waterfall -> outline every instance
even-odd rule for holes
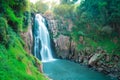
[[[36,14],[35,17],[34,28],[33,32],[34,38],[34,56],[37,57],[37,58],[42,60],[42,62],[47,62],[55,59],[53,58],[50,44],[50,38],[49,33],[47,29],[45,24],[45,20],[40,14]]]

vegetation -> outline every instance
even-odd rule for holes
[[[26,30],[29,23],[30,17],[30,5],[28,0],[0,0],[0,80],[47,80],[43,74],[39,72],[38,68],[37,67],[36,62],[36,58],[32,56],[33,55],[27,53],[24,49],[25,44],[21,37],[20,38],[20,33]],[[37,60],[37,61],[40,65],[41,63]]]
[[[5,44],[6,46],[8,37],[7,34],[7,29],[8,27],[6,19],[2,17],[0,17],[0,42],[1,44]]]
[[[44,75],[39,72],[37,67],[35,63],[36,63],[35,60],[35,58],[31,55],[26,52],[23,47],[23,43],[21,43],[21,39],[22,40],[14,31],[11,30],[13,29],[9,29],[9,35],[11,39],[9,42],[10,42],[9,46],[10,47],[6,49],[6,47],[4,45],[0,44],[0,65],[1,63],[0,68],[0,79],[3,80],[47,80]]]
[[[73,23],[73,27],[71,33],[68,34],[71,36],[72,40],[74,40],[78,45],[76,46],[78,50],[84,49],[86,47],[90,46],[95,48],[99,46],[106,50],[107,50],[108,53],[116,54],[120,54],[120,49],[119,51],[120,45],[120,35],[119,37],[120,31],[120,27],[119,29],[120,23],[120,10],[119,12],[120,5],[120,1],[116,0],[112,1],[106,0],[84,0],[80,3],[78,4],[74,4],[78,1],[76,0],[72,0],[74,1],[68,0],[61,0],[61,5],[59,5],[54,8],[54,13],[58,16],[56,17],[63,17],[66,22],[69,18]],[[80,42],[80,37],[83,37],[84,44]],[[59,26],[62,27],[62,26],[63,25]],[[61,18],[57,18],[59,19]]]
[[[32,2],[30,5],[32,14],[33,13],[40,13],[44,14],[49,8],[47,4],[43,3],[42,0],[40,0],[34,4]]]
[[[22,22],[26,21],[25,14],[25,13],[29,11],[29,6],[28,8],[29,3],[28,0],[18,1],[10,0],[12,1],[6,0],[1,0],[0,3],[0,16],[6,18],[7,22],[10,27],[13,27],[11,28],[15,30],[13,31],[19,32],[23,30],[25,26],[28,26],[24,24],[27,24]]]
[[[100,46],[104,49],[109,53],[114,54],[120,54],[120,25],[120,0],[111,0],[113,1],[107,0],[82,0],[82,2],[77,4],[75,3],[79,0],[60,0],[62,4],[58,5],[55,5],[53,11],[56,17],[59,21],[58,22],[60,23],[58,27],[59,32],[57,36],[60,34],[66,35],[71,37],[70,38],[77,44],[76,48],[78,51],[83,49],[86,47],[92,47],[95,49]],[[30,19],[30,13],[36,13],[38,12],[43,14],[48,11],[49,7],[48,5],[44,3],[40,0],[37,3],[33,4],[28,1],[30,0],[0,0],[0,65],[0,80],[46,80],[45,76],[39,72],[35,63],[36,59],[32,55],[27,53],[24,49],[25,44],[21,37],[20,38],[20,33],[26,30],[28,27]],[[68,30],[68,26],[70,21],[71,21],[73,25],[71,30]],[[39,62],[38,60],[39,64],[42,64]]]

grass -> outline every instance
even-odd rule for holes
[[[115,54],[120,54],[120,49],[119,51],[120,45],[119,41],[116,45],[113,41],[112,41],[109,39],[104,39],[106,40],[101,40],[103,41],[99,42],[99,45],[103,47],[103,49],[105,49],[108,53]]]
[[[11,37],[12,35],[12,42],[13,42],[15,43],[10,43],[9,48],[5,49],[7,48],[3,47],[5,46],[0,44],[0,80],[48,80],[43,74],[39,72],[37,67],[35,65],[35,58],[30,54],[29,54],[24,50],[23,45],[22,43],[21,45],[20,37],[16,36],[15,33],[11,31],[11,33],[12,33],[15,35],[10,34]]]
[[[120,41],[118,41],[118,43],[116,44],[112,40],[107,38],[107,39],[102,39],[102,40],[98,41],[97,42],[91,39],[91,38],[88,38],[86,37],[84,38],[85,44],[79,44],[77,45],[78,52],[80,50],[84,49],[85,47],[93,47],[95,50],[97,47],[101,47],[102,49],[106,50],[108,54],[120,54]],[[120,40],[120,39],[119,39]]]

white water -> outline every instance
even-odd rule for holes
[[[89,68],[88,68],[85,66],[83,66],[79,64],[74,63],[69,61],[56,59],[56,60],[52,57],[52,54],[50,44],[50,40],[48,31],[45,25],[45,19],[39,14],[38,13],[35,17],[34,27],[33,31],[34,37],[34,56],[37,57],[37,58],[43,60],[41,61],[46,63],[43,63],[43,70],[45,74],[53,80],[118,80],[113,78],[112,78],[101,73],[94,71]],[[54,59],[55,61],[53,61]],[[53,62],[50,62],[51,61]]]
[[[54,60],[54,58],[53,58],[51,49],[50,44],[50,38],[49,33],[47,29],[45,24],[45,20],[40,14],[36,14],[35,17],[35,22],[34,29],[35,27],[34,32],[34,56],[40,59],[41,57],[42,62],[46,62]]]

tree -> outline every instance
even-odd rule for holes
[[[37,2],[36,1],[35,7],[37,11],[38,12],[43,14],[44,13],[48,10],[49,6],[48,8],[47,4],[43,3],[41,0]]]
[[[1,16],[6,18],[9,26],[13,28],[11,29],[15,29],[13,30],[17,32],[22,31],[24,23],[25,18],[24,20],[25,16],[24,13],[27,11],[29,11],[29,1],[27,0],[21,0],[23,1],[19,0],[1,0],[0,3],[0,10]]]

